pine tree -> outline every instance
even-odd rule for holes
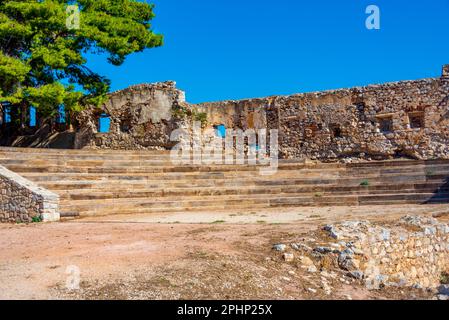
[[[162,36],[152,32],[150,23],[154,16],[152,4],[130,0],[80,0],[76,1],[56,0],[30,0],[4,1],[0,0],[0,102],[8,102],[24,110],[33,105],[41,115],[55,115],[60,105],[64,105],[67,112],[78,112],[88,105],[99,105],[105,101],[110,85],[110,81],[87,67],[86,53],[106,54],[110,63],[116,66],[121,65],[129,54],[162,45]]]

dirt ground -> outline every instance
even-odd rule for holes
[[[230,213],[221,215],[202,213],[197,216],[191,213],[145,217],[136,216],[92,218],[55,223],[0,225],[0,299],[423,299],[432,298],[430,293],[415,289],[383,289],[369,292],[360,282],[347,278],[343,273],[330,276],[319,272],[311,274],[298,266],[282,261],[280,255],[272,250],[273,244],[307,237],[307,233],[326,223],[352,219],[388,220],[409,213],[432,214],[446,208],[433,205],[432,207],[397,207],[381,213],[382,208],[369,209],[341,208],[331,212],[326,209],[304,209],[268,211],[263,213]],[[327,295],[321,285],[324,276],[331,285],[332,293]],[[80,283],[79,289],[68,289],[76,282],[78,270]],[[283,213],[292,218],[278,222],[279,218]]]

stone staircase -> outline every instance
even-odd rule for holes
[[[168,151],[124,151],[0,148],[0,164],[45,188],[60,194],[60,208],[62,217],[163,212],[231,210],[253,210],[280,207],[364,205],[449,203],[449,160],[418,161],[406,160],[344,164],[309,164],[301,161],[281,160],[276,175],[264,176],[259,174],[260,166],[239,165],[176,166],[171,164]]]

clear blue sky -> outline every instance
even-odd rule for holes
[[[156,4],[153,28],[166,37],[164,46],[130,56],[123,66],[117,68],[107,64],[102,57],[95,57],[89,65],[112,80],[112,90],[118,90],[137,83],[175,80],[179,88],[185,90],[188,102],[199,102],[260,97],[356,86],[377,83],[440,76],[442,64],[449,64],[449,0],[412,1],[408,0],[311,0],[148,0]],[[366,30],[365,25],[365,8],[372,3],[380,7],[381,13],[381,30]]]

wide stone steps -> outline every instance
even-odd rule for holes
[[[105,215],[132,213],[170,212],[179,211],[193,211],[208,210],[212,208],[216,210],[226,209],[230,208],[244,210],[253,210],[262,207],[291,207],[314,206],[351,206],[380,204],[380,201],[383,205],[408,203],[416,204],[449,201],[449,193],[445,193],[437,195],[430,193],[424,194],[364,195],[358,196],[354,195],[336,196],[309,197],[293,194],[289,195],[255,196],[227,196],[225,201],[222,197],[210,197],[195,200],[191,199],[175,200],[168,201],[160,198],[144,199],[114,199],[102,200],[101,202],[88,200],[69,201],[69,202],[62,201],[61,208],[63,212],[76,212],[83,216],[100,214]]]
[[[45,165],[17,165],[0,159],[0,163],[26,175],[33,176],[64,176],[62,175],[74,176],[83,175],[83,177],[90,174],[100,177],[103,175],[123,175],[161,177],[165,179],[192,178],[228,177],[233,179],[237,176],[248,176],[252,177],[259,175],[261,167],[251,166],[232,166],[228,165],[216,166],[184,166],[180,167],[172,166],[163,166],[156,168],[153,166],[127,166],[111,167],[105,166],[101,167],[95,166],[63,166],[55,165],[48,160]],[[302,177],[320,176],[357,177],[372,177],[390,175],[398,175],[421,174],[427,175],[446,174],[449,170],[449,164],[423,165],[386,168],[357,169],[353,168],[348,169],[339,167],[306,166],[302,164],[291,165],[285,166],[280,166],[278,171],[264,177],[275,178],[279,176],[296,174]]]
[[[109,156],[120,155],[129,157],[130,156],[146,156],[150,157],[156,155],[170,155],[171,152],[168,150],[153,150],[149,151],[145,150],[115,150],[89,149],[91,150],[83,149],[61,149],[39,148],[26,148],[4,147],[0,147],[0,153],[9,154],[23,154],[21,155],[30,154],[51,155],[64,156],[64,155],[77,157],[75,156]]]
[[[290,178],[264,179],[259,178],[249,179],[205,179],[183,180],[153,180],[146,177],[138,176],[131,177],[127,176],[122,177],[114,176],[98,180],[95,176],[81,177],[71,180],[60,180],[56,177],[34,177],[24,176],[29,179],[38,182],[40,185],[49,189],[62,190],[82,190],[91,189],[110,190],[117,187],[121,190],[135,189],[176,188],[235,187],[288,187],[297,186],[318,187],[329,186],[352,187],[358,187],[366,182],[370,186],[395,185],[431,183],[436,184],[441,184],[445,183],[447,175],[435,175],[431,176],[417,175],[403,176],[399,175],[397,176],[379,177],[367,179],[355,178],[346,178],[342,179],[334,178],[316,178],[298,179],[294,177]],[[60,177],[60,179],[67,179],[70,177]]]
[[[298,196],[310,196],[319,197],[331,195],[335,196],[352,195],[379,195],[395,194],[399,191],[403,194],[430,193],[449,193],[449,187],[427,186],[420,188],[414,188],[410,185],[410,189],[402,188],[399,190],[395,188],[370,189],[361,187],[362,188],[333,188],[336,190],[330,190],[323,188],[298,188],[294,187],[284,188],[255,188],[251,189],[245,188],[231,188],[225,189],[207,188],[195,189],[187,188],[151,190],[146,191],[136,190],[130,190],[115,192],[103,192],[95,190],[83,191],[70,191],[60,192],[61,200],[90,200],[113,199],[139,198],[160,197],[171,197],[194,196],[202,197],[213,196],[242,195],[253,195],[258,194],[263,195],[282,194],[280,193],[291,194]]]
[[[88,156],[83,156],[78,159],[70,156],[54,156],[50,157],[44,156],[32,156],[28,159],[22,159],[15,154],[0,157],[0,161],[12,164],[18,164],[22,166],[32,165],[33,166],[43,166],[49,164],[57,166],[62,166],[86,168],[98,167],[129,168],[152,167],[156,164],[161,164],[164,168],[183,167],[187,167],[195,170],[199,168],[203,170],[211,171],[231,168],[235,171],[245,168],[255,171],[267,165],[255,165],[216,164],[212,163],[208,164],[174,164],[169,157],[156,158],[151,157],[147,159],[139,157],[133,160],[123,156],[117,159],[113,159],[109,156],[95,157],[98,159],[84,159]],[[279,168],[291,169],[330,170],[343,170],[344,172],[351,173],[355,172],[359,173],[382,172],[407,170],[414,168],[441,167],[446,169],[449,165],[449,160],[411,161],[390,161],[366,163],[351,163],[347,164],[337,163],[307,163],[297,160],[296,161],[279,159]]]
[[[79,159],[75,160],[71,158],[57,157],[52,158],[38,157],[33,157],[29,159],[21,159],[14,155],[12,156],[0,155],[0,161],[5,165],[27,168],[46,168],[49,163],[57,169],[61,167],[74,169],[105,168],[117,170],[122,169],[150,169],[159,166],[169,169],[181,166],[196,170],[200,168],[207,171],[236,169],[235,165],[220,164],[184,165],[174,165],[169,158],[146,160],[141,159],[137,160],[112,160],[108,159],[94,160]],[[400,165],[394,162],[388,167],[377,165],[372,167],[360,166],[356,166],[346,167],[341,164],[305,164],[302,162],[296,162],[279,160],[279,167],[282,169],[315,169],[330,170],[343,169],[349,174],[356,172],[361,174],[366,173],[370,173],[394,171],[398,172],[405,171],[415,168],[439,167],[447,169],[449,165],[447,162],[443,163],[437,161],[425,163],[411,163],[407,161]],[[264,166],[260,165],[255,166],[251,165],[238,165],[238,169],[244,168],[255,171]]]
[[[378,161],[346,164],[336,163],[314,163],[295,160],[281,160],[277,172],[271,175],[261,175],[260,170],[264,166],[240,165],[175,165],[170,160],[170,153],[166,151],[118,151],[96,150],[61,150],[0,148],[0,164],[34,182],[61,195],[60,207],[64,216],[78,216],[188,211],[219,210],[238,210],[251,211],[266,208],[314,206],[371,205],[437,203],[449,203],[449,160],[417,161],[408,160]]]

